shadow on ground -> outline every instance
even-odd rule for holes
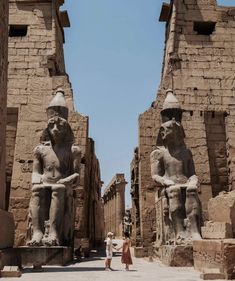
[[[104,271],[104,265],[100,267],[95,267],[75,266],[69,267],[70,264],[71,265],[76,265],[74,264],[82,265],[87,262],[90,262],[100,260],[104,261],[106,257],[105,249],[104,244],[103,246],[98,248],[99,249],[92,250],[90,251],[89,256],[90,257],[76,257],[72,262],[68,264],[68,266],[42,266],[42,270],[36,271],[38,270],[33,270],[33,268],[24,268],[22,272],[25,274],[35,272],[39,273],[62,272],[83,272],[100,271]],[[121,252],[114,252],[113,255],[116,256],[121,256]],[[115,271],[121,271],[119,270],[112,270]],[[135,270],[131,270],[129,271],[133,271]]]
[[[35,271],[31,268],[27,268],[23,269],[23,272],[24,274],[36,272],[39,273],[45,273],[62,272],[81,272],[100,271],[104,271],[104,267],[43,267],[42,271]]]

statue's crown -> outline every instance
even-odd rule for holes
[[[183,111],[180,104],[178,100],[173,93],[173,90],[169,89],[166,92],[166,96],[165,100],[163,104],[163,107],[161,113],[163,123],[164,122],[171,120],[174,118],[176,121],[181,122],[182,118],[182,113]]]
[[[165,100],[163,104],[163,109],[161,110],[172,109],[180,109],[181,111],[181,106],[178,100],[173,93],[173,90],[169,89],[166,92],[166,96]]]
[[[47,109],[47,113],[48,119],[53,118],[51,117],[57,116],[61,117],[67,120],[68,118],[68,108],[65,99],[64,95],[64,91],[61,89],[57,89],[54,97],[51,101]]]

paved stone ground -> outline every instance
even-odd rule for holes
[[[139,259],[133,258],[133,264],[128,272],[124,270],[124,266],[121,262],[120,254],[115,254],[112,261],[112,267],[114,270],[110,272],[104,271],[104,262],[105,258],[101,253],[93,252],[91,258],[83,260],[83,261],[64,267],[55,266],[45,267],[43,272],[33,272],[29,268],[24,270],[21,278],[1,278],[1,280],[22,281],[68,281],[66,280],[73,281],[102,281],[129,281],[133,280],[150,281],[197,281],[201,280],[199,277],[200,273],[191,268],[178,268],[166,267],[157,260],[150,262],[146,259]]]
[[[1,278],[1,280],[21,281],[67,281],[65,280],[73,281],[77,280],[86,281],[100,280],[104,281],[108,280],[113,281],[129,281],[133,280],[150,281],[173,281],[171,280],[180,281],[197,281],[201,280],[199,277],[199,273],[190,268],[169,268],[164,266],[157,262],[153,262],[151,263],[143,259],[133,259],[134,265],[131,267],[129,272],[124,271],[124,267],[120,261],[120,256],[115,256],[113,260],[112,266],[115,271],[109,272],[104,271],[104,258],[95,257],[90,260],[65,267],[50,267],[44,268],[44,272],[35,273],[28,269],[24,271],[21,278]]]

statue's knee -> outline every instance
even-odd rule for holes
[[[181,189],[182,188],[173,186],[169,188],[168,188],[169,206],[169,210],[171,214],[172,215],[179,212],[182,208],[181,196]]]
[[[35,184],[34,186],[33,184],[32,191],[33,195],[35,193],[41,192],[41,191],[45,190],[45,186],[43,185],[39,185]]]
[[[65,192],[66,190],[64,185],[61,185],[57,186],[53,186],[52,189],[52,197],[55,197],[61,199],[59,200],[64,200],[65,196]]]
[[[181,193],[181,189],[180,187],[172,186],[168,188],[168,194],[169,198],[172,198],[179,197],[180,191]]]
[[[57,192],[64,193],[66,188],[65,185],[61,184],[57,184],[59,185],[55,185],[51,187],[51,188],[53,192]]]

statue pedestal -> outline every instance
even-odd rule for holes
[[[193,249],[192,245],[175,245],[177,246],[171,245],[161,245],[158,250],[158,254],[160,259],[165,265],[175,267],[189,267],[193,266]]]
[[[134,247],[134,256],[137,258],[141,258],[146,257],[148,256],[147,249],[141,246],[142,247]]]
[[[8,248],[0,250],[0,269],[1,271],[4,267],[5,266],[20,266],[20,257],[19,259],[17,248]]]
[[[24,266],[30,266],[39,267],[45,265],[61,265],[63,266],[67,264],[73,260],[73,248],[71,247],[56,246],[52,247],[44,247],[46,246],[39,247],[35,247],[23,246],[17,248],[21,261],[21,265]]]
[[[15,262],[14,254],[15,252],[13,248],[14,242],[14,236],[15,228],[14,219],[12,214],[4,210],[0,210],[0,260],[0,270],[6,265],[11,265],[12,263],[17,262],[17,258]]]

